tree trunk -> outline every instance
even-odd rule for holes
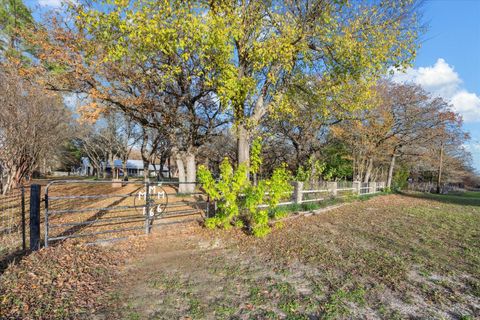
[[[149,160],[144,158],[143,161],[143,171],[144,181],[146,182],[150,182],[150,178],[149,169],[150,162]]]
[[[368,160],[367,170],[365,174],[364,181],[364,183],[368,183],[369,182],[373,167],[373,160],[374,159],[370,158]]]
[[[127,158],[123,158],[122,162],[123,178],[124,180],[128,180],[128,173],[127,164],[128,156]]]
[[[181,157],[180,153],[177,153],[176,158],[176,162],[178,173],[178,179],[179,183],[178,192],[181,193],[186,193],[184,181],[185,183],[186,181],[186,172],[183,158]]]
[[[176,159],[179,175],[179,188],[178,193],[190,193],[194,192],[195,188],[196,176],[196,167],[195,154],[190,151],[185,152],[179,152],[176,157]]]
[[[444,146],[442,141],[440,151],[439,167],[437,181],[437,193],[441,193],[441,183],[443,166],[443,162]]]
[[[250,152],[249,135],[248,131],[243,124],[238,125],[237,135],[238,133],[237,142],[237,158],[238,164],[240,164],[245,163],[248,167],[250,164]]]
[[[171,176],[171,156],[169,156],[168,159],[168,177],[169,179],[173,178]]]
[[[113,154],[110,154],[109,157],[109,161],[111,169],[111,174],[112,180],[115,179],[117,179],[116,172],[115,164],[114,162],[114,158]]]
[[[107,174],[106,170],[108,162],[108,158],[106,157],[104,157],[103,166],[102,164],[102,169],[103,179],[106,179],[107,175]]]
[[[387,179],[387,183],[386,187],[390,189],[391,187],[392,182],[393,178],[393,172],[395,164],[396,157],[395,154],[392,154],[391,157],[391,159],[389,167],[388,175]]]
[[[188,181],[187,188],[187,192],[192,193],[193,193],[195,189],[196,175],[196,167],[195,154],[191,152],[186,155],[186,169],[187,183]]]
[[[10,172],[7,172],[7,179],[5,185],[3,189],[3,193],[2,194],[4,195],[8,193],[11,187],[11,184],[12,176]]]
[[[158,173],[159,177],[163,179],[167,178],[164,175],[163,170],[165,166],[167,159],[166,157],[162,155],[160,158],[160,162],[159,166],[160,166]]]

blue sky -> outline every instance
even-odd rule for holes
[[[439,58],[444,59],[446,63],[454,69],[461,81],[459,88],[480,97],[480,0],[430,0],[424,4],[424,21],[429,24],[429,29],[423,38],[423,43],[417,57],[415,65],[417,68],[422,67],[434,66]],[[472,138],[468,145],[474,158],[474,166],[480,172],[480,98],[477,103],[473,102],[472,110],[465,115],[465,129],[471,133]]]
[[[463,116],[465,130],[470,132],[472,140],[466,146],[472,154],[474,166],[480,174],[480,0],[429,0],[424,3],[423,8],[424,15],[423,19],[429,28],[422,38],[422,45],[418,53],[413,69],[408,70],[406,74],[399,76],[405,80],[410,80],[421,85],[427,90],[439,95],[450,101],[453,105],[455,110]]]
[[[404,74],[398,76],[398,80],[415,82],[434,94],[439,95],[451,102],[455,110],[463,116],[465,130],[470,132],[472,138],[466,146],[472,154],[474,166],[480,174],[480,0],[427,0],[423,5],[423,21],[428,27],[428,31],[421,37],[422,44],[413,67]],[[26,4],[38,11],[48,10],[60,6],[62,0],[25,0]]]

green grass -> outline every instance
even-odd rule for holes
[[[449,193],[445,195],[429,193],[418,193],[403,193],[407,196],[421,199],[425,199],[434,200],[439,202],[457,204],[467,206],[480,206],[480,192]]]

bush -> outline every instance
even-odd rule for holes
[[[198,170],[198,179],[206,193],[209,195],[210,199],[217,202],[217,212],[215,216],[206,219],[205,224],[207,228],[214,228],[218,227],[227,229],[233,226],[240,227],[245,227],[254,235],[260,237],[264,236],[270,232],[269,220],[274,212],[280,201],[285,194],[291,192],[293,188],[290,184],[291,176],[285,165],[276,168],[270,178],[258,181],[256,185],[252,184],[247,176],[248,172],[255,174],[258,166],[249,171],[244,164],[239,165],[235,171],[229,161],[226,157],[220,165],[220,177],[218,181],[215,181],[211,172],[205,166],[200,166]],[[266,207],[259,207],[266,204]]]
[[[410,170],[405,166],[400,166],[395,172],[392,183],[392,191],[396,191],[404,189],[408,186],[408,178],[410,174]]]

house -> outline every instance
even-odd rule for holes
[[[136,177],[136,176],[140,177],[144,175],[144,165],[142,160],[133,160],[129,159],[126,164],[127,176]],[[91,176],[95,175],[95,168],[91,164],[87,157],[81,158],[82,164],[79,170],[79,174],[83,176]],[[123,164],[122,160],[118,159],[113,161],[114,163],[114,169],[118,170],[120,176],[124,176],[123,168]],[[159,164],[156,165],[150,164],[148,169],[149,171],[149,176],[156,176],[158,171],[160,170]],[[101,167],[105,166],[105,170],[107,175],[111,176],[113,170],[110,162],[101,162]],[[162,171],[163,176],[169,176],[169,171],[168,166],[164,165]],[[103,169],[100,170],[103,171]]]

